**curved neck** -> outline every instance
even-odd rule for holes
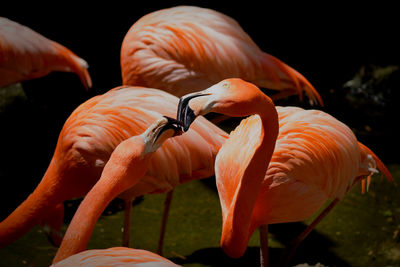
[[[261,120],[260,138],[260,142],[258,147],[256,147],[251,164],[260,164],[264,166],[265,172],[260,173],[254,175],[260,176],[260,179],[264,178],[264,176],[275,148],[275,144],[279,133],[279,119],[277,111],[275,106],[272,100],[267,96],[260,91],[261,96],[260,103],[255,105],[256,109],[254,113],[260,116]],[[247,169],[252,170],[255,166],[248,165]]]
[[[260,148],[265,149],[268,156],[267,164],[266,165],[266,170],[273,153],[275,146],[276,141],[279,133],[279,119],[277,111],[275,106],[273,102],[269,97],[264,95],[264,103],[261,107],[259,112],[257,114],[261,117],[262,125],[262,131],[264,135],[262,141]]]
[[[231,257],[237,258],[242,256],[246,250],[249,239],[253,231],[252,222],[252,214],[255,203],[258,196],[259,189],[264,178],[270,161],[274,151],[275,145],[279,130],[278,114],[272,101],[266,96],[263,104],[257,105],[258,110],[257,114],[261,117],[261,125],[259,141],[253,152],[252,156],[235,188],[236,191],[223,219],[223,226],[221,240],[221,246],[226,253]]]
[[[151,153],[147,154],[142,157],[141,153],[135,153],[138,151],[137,144],[129,139],[119,145],[113,153],[112,156],[104,168],[101,178],[90,191],[81,203],[72,220],[63,239],[63,241],[53,261],[55,263],[74,254],[78,253],[85,250],[96,223],[101,214],[110,202],[121,193],[134,186],[144,175],[147,169]]]

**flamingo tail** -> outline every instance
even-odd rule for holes
[[[376,166],[383,176],[385,176],[387,180],[391,182],[395,182],[395,180],[386,166],[374,152],[362,143],[358,142],[358,143],[360,147],[364,152],[372,157],[375,162]],[[368,175],[367,177],[362,179],[362,191],[363,193],[367,191],[369,191],[368,190],[372,175]]]
[[[258,79],[255,83],[261,86],[267,88],[282,91],[291,91],[291,94],[298,94],[301,101],[302,99],[303,91],[309,99],[310,104],[319,104],[323,107],[323,102],[321,97],[317,91],[313,86],[304,76],[294,69],[275,57],[267,53],[263,53],[262,64],[264,79]],[[286,96],[288,94],[282,93],[282,96]]]

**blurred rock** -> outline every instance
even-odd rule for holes
[[[392,65],[383,67],[372,65],[368,65],[366,66],[362,66],[358,73],[354,77],[354,78],[344,84],[343,88],[348,91],[347,100],[353,104],[355,108],[366,105],[378,107],[385,107],[393,102],[392,96],[396,89],[398,90],[399,82],[400,66]]]
[[[13,84],[6,87],[0,88],[0,114],[12,108],[19,103],[23,102],[27,100],[27,97],[20,83],[16,83],[18,84]]]
[[[386,162],[391,162],[395,160],[395,150],[400,148],[400,141],[398,141],[396,132],[398,120],[398,114],[400,114],[400,106],[398,103],[400,96],[400,66],[396,65],[379,66],[375,65],[364,65],[360,69],[353,77],[352,79],[344,83],[342,87],[330,89],[328,94],[323,96],[326,111],[348,125],[355,133],[358,139],[372,149],[380,158]]]

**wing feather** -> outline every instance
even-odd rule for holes
[[[365,174],[365,155],[360,149],[357,139],[351,130],[347,126],[328,114],[317,110],[305,110],[295,107],[277,107],[280,120],[280,130],[274,153],[260,191],[253,213],[253,230],[263,222],[274,223],[304,220],[316,212],[326,200],[334,198],[342,198],[352,187],[359,176]]]

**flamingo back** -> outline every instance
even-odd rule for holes
[[[173,267],[180,266],[154,253],[145,250],[120,247],[114,247],[112,248],[87,250],[69,257],[51,266],[55,267],[80,266],[90,266],[94,267],[97,266],[102,267],[111,266],[125,266],[148,267],[152,266],[159,267]]]
[[[139,19],[130,29],[124,38],[121,49],[121,65],[123,84],[130,85],[138,85],[157,88],[167,91],[179,97],[188,93],[202,90],[226,78],[237,77],[250,81],[261,87],[278,90],[293,89],[301,93],[303,89],[314,102],[318,101],[322,102],[317,92],[307,80],[298,72],[276,58],[262,51],[234,19],[219,12],[209,9],[191,6],[179,6],[153,12]]]
[[[375,160],[366,150],[361,148],[354,134],[349,127],[328,114],[317,110],[305,110],[295,107],[277,107],[279,118],[280,129],[274,153],[267,172],[261,187],[256,206],[253,212],[253,228],[257,228],[256,224],[288,222],[303,220],[315,213],[328,199],[343,198],[350,189],[363,177],[370,177],[373,173],[377,172]]]
[[[86,162],[89,168],[95,168],[102,169],[117,145],[122,141],[132,136],[140,134],[146,130],[155,120],[164,115],[174,117],[178,103],[178,98],[167,93],[156,89],[133,87],[119,87],[99,96],[93,98],[83,104],[75,110],[67,121],[60,135],[56,152],[69,162]],[[194,179],[206,178],[214,174],[214,160],[218,150],[227,136],[223,131],[202,117],[197,120],[193,128],[186,134],[166,141],[153,155],[146,175],[130,194],[137,196],[143,194],[168,191],[178,184]]]

